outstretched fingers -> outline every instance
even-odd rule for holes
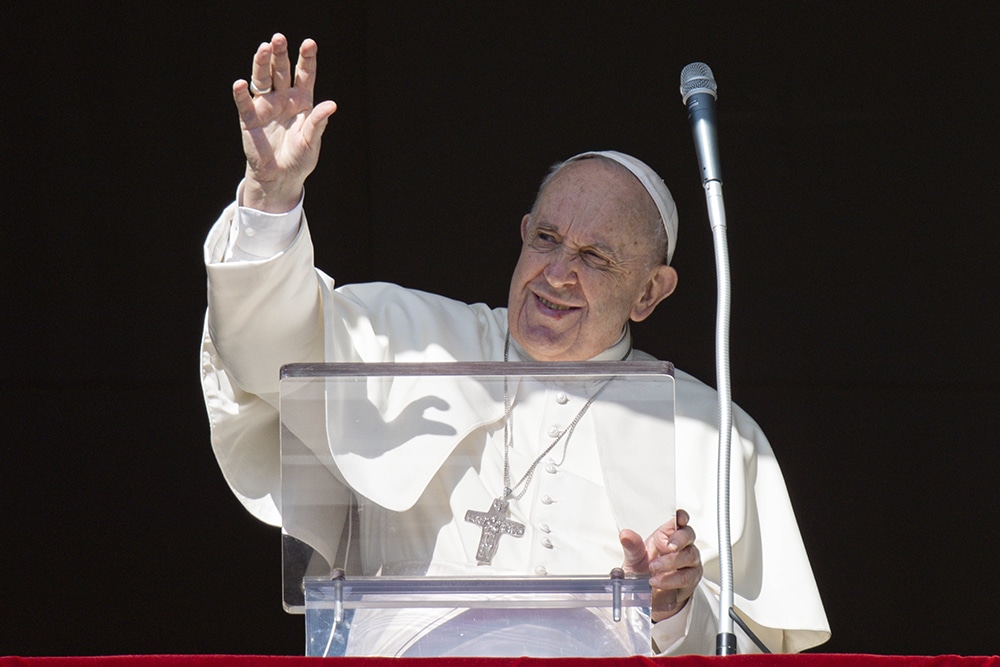
[[[247,128],[255,126],[258,116],[249,88],[249,84],[246,80],[240,79],[233,83],[233,95],[240,119],[244,127]]]
[[[285,90],[292,86],[292,81],[287,39],[280,33],[275,33],[272,38],[271,43],[271,48],[270,69],[273,89],[279,91]]]
[[[317,56],[318,48],[317,44],[313,39],[306,38],[300,47],[296,67],[294,85],[309,92],[311,97],[314,90],[317,68]]]
[[[250,84],[252,90],[260,92],[270,91],[273,85],[272,72],[272,44],[268,42],[262,42],[255,53],[252,65]]]
[[[250,81],[250,91],[255,94],[265,94],[275,90],[287,90],[292,84],[287,39],[280,33],[275,33],[270,42],[262,42],[258,47],[253,59],[252,70]]]
[[[251,95],[257,96],[276,91],[286,91],[293,87],[307,94],[304,100],[311,104],[316,78],[318,44],[312,39],[308,38],[304,40],[300,48],[293,78],[290,66],[290,59],[287,39],[280,33],[275,33],[270,41],[262,42],[258,47],[254,55],[251,72],[245,96],[244,90],[239,81],[234,84],[234,93],[237,97],[237,105],[242,113],[249,111],[247,104],[253,99]]]

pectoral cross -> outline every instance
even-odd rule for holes
[[[525,530],[525,526],[508,518],[509,514],[508,501],[498,498],[493,500],[489,512],[481,512],[468,510],[465,516],[465,521],[481,526],[482,532],[476,555],[477,563],[481,565],[490,565],[497,550],[500,534],[507,534],[517,537],[523,537]]]

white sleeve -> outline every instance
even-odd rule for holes
[[[243,182],[238,188],[236,201],[237,205],[232,221],[225,250],[222,256],[222,262],[263,260],[271,258],[287,249],[295,239],[301,226],[304,196],[304,192],[297,205],[290,211],[283,213],[269,213],[242,206]]]
[[[209,232],[204,249],[208,286],[208,310],[202,346],[202,383],[211,428],[213,448],[221,468],[234,493],[251,513],[269,524],[280,525],[280,478],[278,396],[279,368],[288,362],[318,362],[323,360],[323,329],[319,277],[314,267],[312,246],[305,214],[299,214],[298,232],[291,243],[267,259],[225,261],[224,254],[234,231],[237,203],[229,205]]]
[[[655,654],[664,654],[668,652],[684,638],[687,633],[693,599],[679,612],[669,618],[653,624],[651,631]]]
[[[695,590],[687,605],[681,612],[670,618],[652,625],[652,637],[655,655],[714,655],[717,626],[716,616],[713,612],[715,598],[707,591],[703,581]]]

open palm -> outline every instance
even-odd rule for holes
[[[239,80],[233,84],[233,95],[239,113],[247,168],[243,205],[279,213],[288,210],[297,203],[305,180],[317,165],[322,134],[329,117],[336,109],[336,104],[329,100],[313,107],[317,59],[317,44],[309,38],[302,43],[293,78],[290,66],[287,41],[283,35],[275,34],[271,41],[262,43],[254,56],[251,81]]]

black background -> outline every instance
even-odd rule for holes
[[[2,190],[4,288],[2,362],[5,419],[0,516],[0,654],[302,653],[302,619],[280,610],[278,532],[254,521],[230,494],[213,458],[199,386],[197,351],[205,303],[201,243],[210,224],[233,196],[244,167],[230,82],[248,75],[252,50],[279,29],[296,45],[308,35],[320,44],[319,98],[338,101],[319,167],[306,188],[318,263],[343,282],[382,280],[502,306],[518,248],[517,224],[549,164],[583,150],[613,148],[644,158],[670,183],[680,211],[679,289],[636,334],[638,346],[713,383],[715,283],[712,243],[688,125],[676,86],[683,65],[701,59],[715,69],[733,281],[733,396],[767,431],[783,469],[835,635],[823,651],[922,654],[996,652],[998,575],[998,338],[995,26],[994,3],[472,3],[351,2],[239,3],[9,3],[5,5]]]

